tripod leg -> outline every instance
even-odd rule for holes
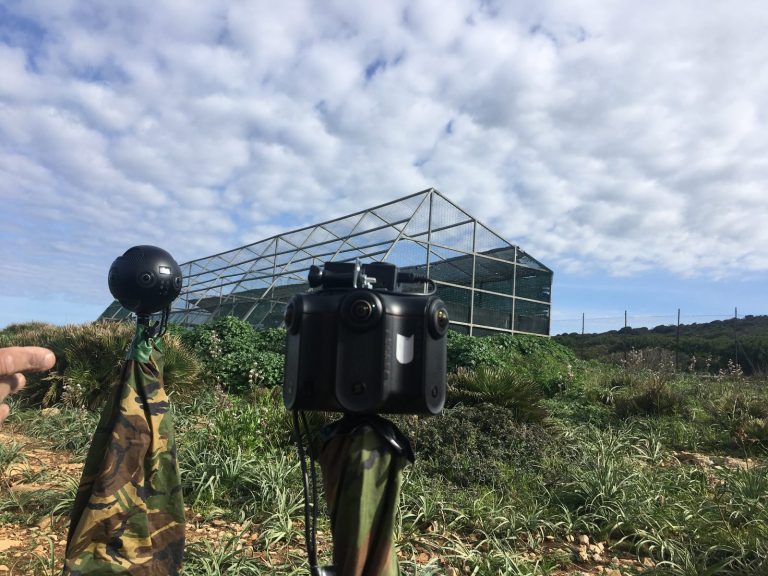
[[[333,435],[325,444],[319,457],[327,501],[331,516],[331,524],[334,544],[334,562],[339,576],[397,576],[399,571],[393,538],[402,480],[402,470],[407,462],[375,428],[367,424],[362,424],[347,433]]]

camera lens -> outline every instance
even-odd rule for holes
[[[302,312],[303,310],[301,296],[297,294],[287,305],[285,309],[283,318],[284,320],[285,326],[289,333],[294,334],[298,333],[300,327]]]
[[[427,319],[430,333],[431,333],[432,337],[438,339],[443,337],[447,331],[449,326],[449,315],[446,307],[442,300],[438,299],[434,299],[428,309],[428,315]]]
[[[371,291],[356,291],[345,296],[340,305],[341,318],[348,327],[356,331],[365,331],[370,329],[380,321],[383,311],[381,300]]]
[[[437,325],[440,330],[444,330],[448,326],[449,320],[448,314],[446,308],[440,308],[437,313],[436,319],[437,321]]]
[[[360,322],[364,322],[370,318],[373,312],[373,308],[370,302],[363,300],[357,300],[352,304],[351,309],[351,315],[353,319]]]
[[[138,275],[138,282],[139,286],[144,287],[151,287],[154,283],[155,277],[153,273],[149,271],[144,271]]]

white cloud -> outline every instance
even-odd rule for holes
[[[367,4],[289,0],[276,5],[233,0],[120,5],[102,0],[75,2],[31,0],[6,8],[14,15],[0,30],[0,195],[15,219],[2,235],[13,277],[2,289],[8,294],[51,291],[51,269],[71,291],[92,299],[110,261],[132,244],[155,242],[186,261],[282,231],[281,223],[308,224],[433,186],[555,269],[605,269],[617,275],[662,268],[679,274],[727,275],[739,269],[768,270],[766,119],[768,81],[763,60],[768,48],[768,11],[760,1],[702,6],[698,2],[605,3],[581,1],[521,3],[431,1]]]

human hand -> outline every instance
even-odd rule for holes
[[[28,346],[30,347],[12,347],[0,348],[0,403],[5,399],[8,394],[17,392],[23,388],[26,382],[24,373],[44,371],[52,368],[56,360],[53,352],[45,348]],[[0,423],[4,421],[10,410],[6,404],[0,404]]]

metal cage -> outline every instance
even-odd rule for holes
[[[506,241],[436,190],[429,189],[366,210],[268,238],[249,245],[181,264],[185,284],[171,311],[170,322],[188,326],[203,323],[222,316],[233,315],[245,320],[258,329],[281,325],[284,306],[293,294],[308,290],[307,273],[311,265],[332,261],[388,261],[404,270],[426,275],[433,280],[450,313],[452,329],[472,335],[487,335],[501,332],[549,335],[550,325],[552,271],[518,247]],[[114,301],[99,319],[123,319],[130,313]]]

